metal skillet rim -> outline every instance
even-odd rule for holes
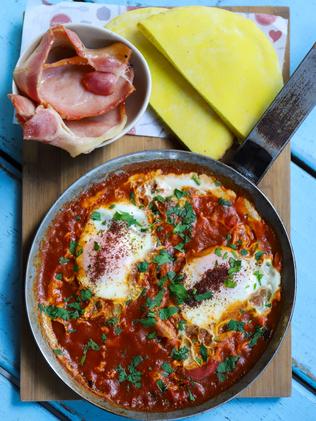
[[[283,223],[271,202],[257,186],[237,171],[223,163],[202,155],[187,151],[166,149],[167,150],[147,150],[119,156],[107,161],[86,173],[69,186],[53,204],[38,227],[28,256],[25,279],[25,295],[27,314],[34,338],[44,357],[52,369],[64,383],[83,398],[102,409],[112,413],[134,419],[156,420],[161,419],[178,419],[206,412],[234,398],[250,385],[266,368],[273,358],[282,342],[293,314],[296,291],[296,270],[293,250]],[[111,173],[121,171],[123,167],[132,164],[140,164],[159,160],[170,160],[187,162],[206,167],[216,175],[221,175],[232,183],[251,194],[255,193],[271,211],[276,219],[285,241],[292,264],[290,271],[293,290],[291,299],[286,312],[281,314],[276,329],[265,350],[253,367],[242,377],[230,387],[212,398],[199,405],[167,412],[148,412],[125,409],[95,395],[75,380],[71,374],[58,361],[42,332],[42,328],[39,322],[37,310],[37,301],[34,294],[34,286],[36,279],[36,270],[33,263],[36,257],[39,247],[47,229],[60,209],[75,197],[90,186]],[[242,184],[248,185],[246,190]],[[260,208],[258,213],[262,214]],[[247,191],[255,190],[251,193]],[[276,333],[280,334],[276,338]]]

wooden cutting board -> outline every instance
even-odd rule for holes
[[[24,268],[32,240],[39,224],[49,208],[70,184],[91,169],[112,158],[124,154],[141,150],[170,148],[177,149],[183,149],[181,142],[171,137],[167,139],[133,136],[126,136],[113,144],[97,150],[90,154],[73,159],[61,150],[34,142],[24,142],[23,149],[24,160],[23,173],[23,193],[22,234],[24,262]],[[25,309],[23,309],[21,340],[21,375],[20,392],[22,401],[38,401],[79,399],[81,398],[65,385],[54,373],[47,364],[36,345],[27,321]],[[242,393],[241,397],[282,397],[291,395],[291,335],[289,330],[276,356],[267,368],[260,376],[246,391]],[[259,185],[273,202],[289,232],[290,226],[290,149],[288,146],[280,156]],[[233,7],[229,10],[241,12],[267,13],[281,16],[289,20],[289,9],[281,7]],[[289,31],[283,74],[286,81],[289,76]],[[24,289],[24,281],[21,288]]]

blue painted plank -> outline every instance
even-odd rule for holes
[[[20,45],[20,37],[23,11],[27,0],[6,0],[6,13],[0,13],[0,46],[2,54],[3,69],[7,69],[0,76],[0,95],[4,98],[11,88],[11,74],[18,56]],[[301,0],[273,0],[273,6],[291,6],[291,71],[295,69],[316,38],[316,27],[315,23],[316,9],[316,0],[310,0],[302,5]],[[21,158],[21,132],[20,128],[12,124],[12,108],[5,98],[0,111],[0,148],[20,162]],[[293,152],[298,156],[316,169],[316,155],[315,141],[312,130],[315,125],[316,120],[313,116],[309,123],[304,124],[301,130],[293,141]],[[140,2],[136,0],[129,1],[121,0],[98,0],[97,3],[113,3],[133,5],[142,5],[175,6],[192,4],[191,0],[180,1],[176,0],[144,0]],[[243,5],[264,6],[269,2],[263,0],[195,0],[196,4],[224,6]]]
[[[42,420],[49,421],[53,421],[57,420],[57,418],[40,405],[36,403],[29,403],[21,402],[18,391],[7,379],[0,375],[0,394],[1,398],[0,411],[0,419],[7,421],[37,421]]]
[[[296,165],[292,163],[291,170],[291,182],[292,190],[291,205],[292,213],[291,217],[292,235],[292,241],[297,263],[298,284],[296,305],[293,320],[293,356],[295,368],[304,372],[309,378],[312,385],[316,386],[316,361],[315,356],[316,352],[315,329],[315,311],[316,307],[315,284],[315,276],[313,268],[313,263],[315,259],[316,215],[316,180]]]
[[[19,363],[19,351],[20,337],[19,321],[20,313],[21,283],[19,278],[20,274],[20,242],[21,220],[20,216],[21,208],[21,186],[19,180],[12,174],[0,167],[0,245],[0,298],[1,308],[6,310],[1,312],[0,327],[0,365],[12,374],[17,376]]]

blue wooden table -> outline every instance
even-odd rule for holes
[[[27,0],[1,0],[0,39],[1,62],[0,83],[1,97],[0,120],[0,374],[0,420],[33,420],[51,419],[92,420],[97,419],[118,421],[119,417],[107,414],[85,401],[76,401],[40,403],[22,403],[19,398],[19,323],[22,295],[20,278],[21,274],[20,257],[21,211],[21,150],[22,140],[20,127],[12,125],[12,108],[5,95],[10,92],[11,74],[19,54],[23,13]],[[297,301],[293,321],[293,390],[292,397],[280,399],[236,399],[217,409],[209,415],[194,417],[197,421],[216,420],[293,420],[299,417],[303,421],[316,420],[316,330],[315,326],[316,308],[316,285],[314,265],[315,259],[316,216],[316,108],[303,124],[294,137],[292,143],[291,186],[291,234],[297,261],[298,273],[298,288]],[[291,73],[316,39],[316,0],[274,0],[202,1],[142,0],[140,5],[159,5],[199,4],[227,6],[244,5],[262,6],[268,3],[278,6],[291,6]],[[126,3],[121,0],[108,0],[108,3]],[[140,4],[135,0],[127,3],[132,5]]]

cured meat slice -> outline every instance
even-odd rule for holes
[[[17,114],[17,118],[21,124],[22,124],[30,118],[32,117],[35,112],[35,106],[33,102],[26,97],[22,96],[23,95],[10,94],[9,97],[13,104]]]
[[[31,55],[19,66],[15,69],[14,79],[20,91],[37,103],[51,106],[60,113],[62,118],[71,119],[79,119],[103,114],[125,101],[126,97],[135,90],[132,84],[133,74],[128,64],[132,51],[125,45],[121,43],[116,43],[104,48],[92,50],[85,47],[76,33],[62,26],[56,26],[47,31]]]
[[[120,132],[125,125],[127,120],[124,102],[116,108],[100,116],[87,118],[75,121],[64,121],[56,111],[50,107],[46,108],[41,105],[35,109],[34,104],[26,98],[20,95],[10,95],[10,98],[15,108],[20,121],[22,122],[21,116],[23,116],[23,135],[25,140],[35,140],[61,148],[69,152],[72,158],[82,153],[89,153],[105,141],[113,137]],[[31,106],[33,107],[31,113]]]
[[[70,65],[51,67],[44,69],[42,76],[41,84],[39,89],[43,105],[50,105],[60,114],[63,119],[72,120],[76,120],[88,117],[104,114],[126,100],[127,96],[133,92],[134,88],[131,82],[133,78],[133,72],[130,68],[127,74],[119,77],[115,84],[111,94],[107,95],[96,94],[86,89],[83,83],[83,79],[90,74],[90,66]],[[108,73],[102,73],[108,77]],[[99,76],[99,72],[95,72]]]

